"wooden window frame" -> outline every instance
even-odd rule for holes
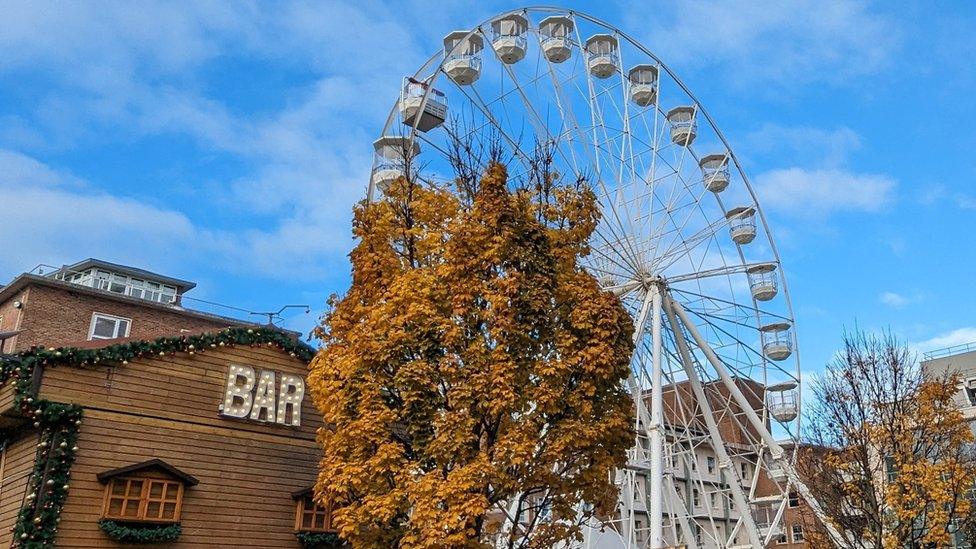
[[[106,483],[101,518],[115,521],[164,524],[180,523],[184,490],[184,483],[178,480],[135,475],[114,477]],[[173,518],[147,517],[147,510],[150,503],[160,503],[160,513],[165,509],[165,503],[176,503]],[[113,500],[123,500],[121,511],[118,515],[110,515],[110,508]],[[139,495],[132,497],[128,496],[132,481],[137,481],[142,483]],[[154,482],[163,485],[161,496],[154,498],[149,496]],[[123,496],[113,495],[113,488],[117,482],[125,482],[125,488]],[[137,502],[138,508],[135,516],[124,514],[131,502]],[[169,496],[171,487],[176,487],[176,495],[175,499]]]
[[[296,506],[295,529],[296,532],[320,532],[327,533],[338,532],[332,525],[331,510],[315,502],[311,495],[305,495],[297,498]],[[311,523],[313,527],[307,527],[303,526],[303,520],[307,514],[312,516]],[[323,523],[325,527],[319,528],[314,527],[317,517],[324,515]],[[308,509],[306,505],[308,501],[312,501],[312,508]]]

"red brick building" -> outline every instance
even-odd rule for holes
[[[9,353],[26,349],[34,345],[52,346],[73,345],[92,340],[117,339],[153,339],[157,337],[206,332],[234,326],[256,326],[252,323],[183,307],[183,295],[195,287],[194,283],[140,269],[93,259],[88,259],[71,265],[48,269],[42,275],[40,269],[17,276],[0,291],[0,352]]]

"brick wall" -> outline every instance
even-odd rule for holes
[[[4,302],[0,303],[0,332],[17,331],[21,318],[23,309],[18,309],[13,306],[16,301],[25,302],[29,292],[29,288],[25,288]],[[12,352],[16,343],[15,338],[4,342],[0,348],[0,352]]]
[[[23,350],[33,345],[58,346],[79,343],[88,339],[92,316],[96,312],[131,319],[129,338],[150,340],[162,336],[178,335],[183,330],[194,334],[228,327],[229,321],[194,317],[177,310],[171,311],[161,307],[120,301],[108,296],[104,297],[73,291],[69,288],[54,287],[40,284],[32,284],[17,296],[0,304],[0,313],[3,317],[2,329],[19,329],[24,331],[6,344],[5,351]],[[19,298],[23,303],[23,308],[19,310],[13,309],[12,302]],[[20,315],[19,326],[8,326]]]

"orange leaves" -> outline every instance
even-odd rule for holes
[[[976,464],[968,449],[973,441],[972,431],[953,401],[960,380],[952,376],[946,378],[921,381],[914,398],[890,426],[880,426],[875,437],[889,440],[892,480],[885,488],[885,502],[897,521],[889,536],[891,545],[901,546],[898,534],[908,529],[922,530],[919,541],[923,544],[949,545],[952,521],[971,516],[971,502],[968,498],[968,492],[976,481]],[[919,528],[920,516],[924,517]]]
[[[353,227],[359,243],[351,254],[354,281],[346,296],[335,301],[319,332],[325,346],[313,362],[309,385],[328,426],[318,436],[324,452],[316,494],[332,501],[343,536],[357,547],[485,547],[495,535],[529,538],[533,547],[577,534],[579,522],[575,510],[581,500],[606,510],[616,502],[610,472],[623,462],[632,438],[629,394],[623,389],[632,351],[630,318],[615,297],[604,292],[577,264],[599,219],[594,195],[583,181],[564,186],[551,180],[544,197],[539,190],[509,191],[505,166],[491,164],[467,206],[445,190],[405,179],[394,182],[383,201],[358,206]],[[534,518],[513,529],[500,527],[505,512]]]

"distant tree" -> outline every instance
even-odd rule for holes
[[[812,384],[813,398],[807,413],[811,420],[808,435],[814,443],[832,450],[809,452],[800,461],[801,474],[806,478],[813,494],[824,507],[827,516],[845,538],[845,547],[947,547],[955,530],[968,531],[973,525],[971,493],[976,477],[976,460],[972,449],[973,433],[952,399],[959,386],[958,378],[951,374],[941,377],[924,377],[912,352],[889,335],[881,338],[859,334],[846,336],[843,351]],[[827,546],[823,538],[816,545]]]
[[[544,547],[579,534],[581,523],[593,514],[614,512],[617,494],[612,475],[633,443],[632,402],[624,387],[633,348],[631,318],[615,296],[603,290],[578,263],[600,218],[593,193],[584,179],[563,183],[551,169],[551,152],[539,147],[529,176],[512,184],[497,147],[492,148],[478,180],[471,168],[478,160],[455,156],[461,165],[453,192],[419,180],[411,166],[378,202],[360,204],[355,210],[352,286],[343,298],[334,297],[317,333],[324,346],[312,363],[309,386],[327,425],[318,436],[324,452],[315,493],[332,504],[340,535],[356,547],[481,548],[497,542],[507,547]]]

